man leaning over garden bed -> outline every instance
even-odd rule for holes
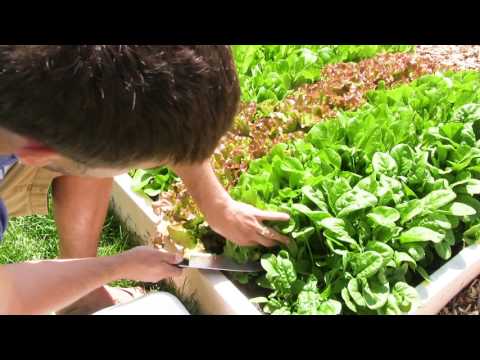
[[[182,273],[175,265],[182,259],[179,255],[148,247],[137,247],[115,256],[97,257],[97,247],[108,206],[113,176],[134,168],[146,168],[169,165],[182,179],[212,228],[225,237],[238,244],[271,246],[288,239],[263,225],[262,220],[287,220],[289,215],[262,211],[233,200],[219,184],[208,161],[220,139],[231,126],[240,99],[240,90],[231,52],[228,46],[194,46],[98,45],[70,46],[38,45],[1,45],[0,50],[0,200],[0,235],[7,229],[7,214],[14,216],[47,213],[47,191],[52,184],[55,219],[60,237],[60,259],[0,265],[0,313],[37,314],[52,312],[88,314],[118,303],[128,302],[138,295],[134,289],[118,289],[104,285],[119,278],[153,283]]]

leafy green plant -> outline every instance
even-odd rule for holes
[[[271,290],[270,296],[255,300],[264,304],[264,311],[274,314],[329,314],[346,313],[369,314],[397,314],[408,312],[415,304],[416,292],[413,287],[442,261],[449,260],[457,248],[480,241],[479,201],[480,143],[480,74],[475,71],[423,77],[412,84],[386,91],[376,91],[369,95],[370,102],[357,111],[340,113],[337,119],[315,125],[304,139],[275,146],[267,156],[251,162],[248,172],[244,173],[231,193],[237,199],[264,209],[288,212],[291,216],[290,222],[270,224],[291,238],[290,244],[274,252],[259,248],[242,248],[227,242],[225,254],[240,262],[261,258],[266,274],[257,279],[257,284]]]
[[[133,179],[132,188],[135,191],[142,194],[143,193],[152,198],[156,197],[163,191],[167,190],[172,183],[178,178],[176,174],[171,171],[168,167],[160,167],[157,168],[146,170],[141,169],[133,170],[130,173]]]
[[[328,64],[346,62],[354,62],[371,57],[381,52],[403,52],[412,50],[414,46],[406,45],[235,45],[233,49],[241,84],[243,100],[261,102],[268,100],[281,100],[294,88],[306,83],[311,83],[319,79],[321,75],[321,68]]]

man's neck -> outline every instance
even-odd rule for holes
[[[21,148],[21,147],[25,142],[24,138],[4,128],[0,127],[0,155],[6,155],[15,154],[17,150]]]

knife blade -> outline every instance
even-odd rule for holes
[[[191,268],[209,270],[218,270],[234,272],[259,272],[263,271],[260,262],[251,262],[243,264],[239,264],[230,259],[220,255],[202,254],[190,254],[189,259],[184,259],[181,263],[177,264],[178,267],[185,268]]]

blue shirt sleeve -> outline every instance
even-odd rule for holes
[[[2,181],[6,174],[6,169],[14,164],[17,160],[13,154],[8,156],[0,156],[0,181]],[[0,198],[0,242],[2,241],[5,230],[6,231],[8,223],[8,215],[7,210],[2,200]]]
[[[3,235],[7,228],[8,222],[7,210],[4,204],[0,198],[0,243],[3,239]]]

